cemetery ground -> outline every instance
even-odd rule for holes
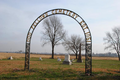
[[[46,55],[30,54],[30,70],[28,71],[24,71],[25,58],[25,54],[13,53],[0,53],[0,80],[34,80],[120,80],[120,62],[117,57],[93,57],[92,60],[92,76],[85,76],[85,58],[83,55],[82,60],[83,58],[83,63],[80,63],[76,62],[77,60],[74,61],[72,65],[64,65],[62,64],[64,60],[64,55],[55,55],[55,59],[50,59],[51,55]],[[63,60],[60,62],[57,61],[57,57],[61,58]],[[13,58],[13,60],[9,60],[6,58],[10,57],[11,55]],[[70,56],[70,59],[75,59],[75,56]],[[41,61],[40,62],[39,57],[42,57],[43,60]]]

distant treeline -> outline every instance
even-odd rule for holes
[[[115,53],[107,52],[109,53],[95,53],[97,54],[92,53],[92,56],[101,57],[117,57],[119,56]],[[25,54],[25,52],[19,51],[21,52],[17,51],[19,52],[14,52],[4,51],[0,51],[0,52],[7,53],[18,53]],[[32,52],[29,54],[38,54],[49,55],[53,53],[40,53]],[[54,53],[54,55],[64,55],[69,53]],[[70,55],[76,55],[74,53],[70,53]],[[83,54],[82,52],[82,56],[85,56],[84,52]]]

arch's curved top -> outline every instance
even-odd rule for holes
[[[82,17],[75,13],[76,12],[70,11],[72,10],[57,8],[59,9],[53,9],[46,12],[45,12],[36,19],[31,26],[29,30],[27,36],[28,34],[26,41],[28,43],[30,43],[32,34],[36,27],[39,23],[40,22],[45,18],[52,15],[59,14],[66,15],[72,18],[78,22],[81,26],[84,32],[85,36],[86,39],[85,39],[87,43],[91,43],[92,41],[91,34],[87,24],[86,23],[82,18]]]

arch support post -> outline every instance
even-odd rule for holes
[[[25,66],[24,70],[29,70],[29,66],[30,56],[30,43],[26,43],[26,47],[25,56]]]
[[[85,59],[85,75],[88,76],[92,75],[92,49],[91,51],[92,47],[92,44],[86,44],[86,48]]]

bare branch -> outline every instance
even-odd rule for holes
[[[106,37],[102,39],[106,42],[104,43],[108,45],[104,48],[107,49],[115,50],[117,53],[120,61],[119,51],[120,53],[120,28],[118,27],[116,27],[112,29],[113,33],[108,32],[107,34],[106,32]]]
[[[66,39],[64,39],[63,45],[67,51],[71,51],[70,50],[74,52],[76,55],[76,52],[79,52],[79,48],[81,42],[82,45],[82,50],[86,49],[84,47],[85,41],[84,43],[84,39],[83,41],[81,37],[76,35],[72,35],[69,39],[69,37]]]

